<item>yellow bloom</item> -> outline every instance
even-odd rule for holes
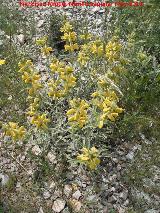
[[[6,136],[10,136],[14,141],[19,140],[23,138],[26,132],[25,128],[22,126],[18,126],[18,123],[10,122],[7,124],[3,125],[3,129]]]
[[[45,45],[45,46],[41,48],[42,55],[43,54],[47,56],[51,53],[50,52],[54,51],[53,50],[52,48]]]
[[[44,46],[46,43],[48,38],[49,37],[45,36],[41,38],[36,40],[36,44],[42,46]]]
[[[86,65],[87,61],[88,63],[89,58],[86,54],[85,52],[80,51],[78,54],[78,59],[77,60],[82,66]]]
[[[109,120],[113,122],[118,116],[120,112],[121,114],[124,110],[123,109],[118,107],[117,104],[117,103],[119,100],[115,92],[110,90],[104,90],[103,92],[99,92],[97,91],[92,94],[93,99],[92,103],[99,109],[101,113],[98,120],[98,127],[101,128],[102,128],[106,120]]]
[[[18,63],[19,69],[20,67],[19,72],[28,72],[29,73],[33,71],[33,64],[31,60],[25,60],[27,61],[20,62]]]
[[[32,86],[28,91],[29,95],[32,96],[36,94],[38,92],[36,91],[40,91],[38,90],[42,88],[42,84],[38,82],[34,82],[33,84],[32,82]]]
[[[31,118],[31,124],[33,124],[39,129],[47,129],[48,127],[47,128],[47,123],[51,121],[46,117],[46,114],[41,114],[43,115],[36,115]]]
[[[67,44],[64,46],[66,51],[70,51],[73,52],[73,51],[78,49],[78,44],[76,43],[74,44],[67,45],[69,44]]]
[[[6,62],[6,60],[2,59],[0,59],[0,65],[4,65]]]
[[[72,31],[73,27],[69,22],[66,22],[63,27],[60,28],[60,31],[63,32],[68,32]]]
[[[64,33],[64,34],[61,38],[66,41],[71,42],[76,40],[76,33],[74,32],[67,32],[69,33]]]
[[[100,163],[99,155],[99,151],[94,147],[93,147],[90,149],[84,147],[82,150],[82,154],[80,154],[77,156],[77,160],[81,163],[86,165],[90,170],[92,170],[96,169],[96,168]]]
[[[92,34],[88,33],[86,34],[80,35],[80,38],[83,40],[90,40],[92,38]]]
[[[22,76],[22,80],[26,83],[34,83],[32,84],[36,83],[36,80],[37,82],[40,78],[40,75],[36,74],[37,73],[32,73],[24,72],[24,74]]]
[[[88,103],[84,100],[78,99],[74,99],[70,101],[70,105],[72,108],[67,111],[68,120],[71,126],[74,127],[79,127],[81,128],[87,123],[88,119],[87,110],[89,107]]]
[[[113,62],[119,59],[120,57],[120,53],[122,46],[121,44],[117,42],[109,41],[107,45],[106,46],[106,56],[109,61],[109,62]]]

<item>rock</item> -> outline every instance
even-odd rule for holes
[[[21,184],[22,183],[18,182],[17,181],[16,188],[21,188]]]
[[[91,202],[92,201],[96,201],[97,199],[97,195],[91,195],[87,197],[86,200]]]
[[[132,151],[130,152],[126,155],[126,159],[131,160],[133,160],[134,156],[134,152]]]
[[[148,210],[143,213],[159,213],[159,210],[152,209],[148,209]]]
[[[78,189],[77,191],[73,193],[72,197],[76,199],[76,200],[80,200],[79,199],[81,196],[82,195],[80,191]]]
[[[120,193],[119,196],[121,199],[126,200],[128,196],[128,191],[124,191]]]
[[[82,204],[81,202],[76,200],[77,199],[71,199],[73,200],[69,200],[69,204],[73,211],[74,212],[79,212],[81,208]]]
[[[43,209],[44,208],[40,207],[38,213],[44,213]]]
[[[55,189],[53,196],[52,195],[52,200],[56,200],[57,198],[62,196],[62,192],[61,191],[57,189],[56,191]]]
[[[52,163],[56,163],[55,158],[56,160],[56,157],[53,153],[49,152],[47,156],[47,159]]]
[[[108,208],[107,206],[103,209],[103,213],[109,213]]]
[[[51,182],[49,186],[49,189],[51,189],[55,188],[56,185],[55,182]]]
[[[43,23],[44,25],[44,20],[42,19],[43,20],[39,20],[37,24],[38,29],[39,28],[42,27]]]
[[[114,204],[112,203],[116,203],[117,199],[113,194],[110,198],[109,196],[108,202]]]
[[[17,40],[18,40],[20,44],[24,44],[25,36],[23,34],[19,34],[18,36],[17,34]]]
[[[116,191],[115,187],[110,187],[112,188],[108,191],[112,192],[115,192]]]
[[[42,152],[39,146],[37,145],[35,145],[32,149],[32,153],[36,155],[37,156],[41,154]]]
[[[128,206],[129,204],[129,200],[127,199],[123,204],[124,206]]]
[[[8,182],[9,180],[9,176],[5,174],[0,173],[0,185],[5,186]]]
[[[113,174],[113,175],[109,177],[109,181],[112,182],[116,180],[117,179],[117,175],[115,174]]]
[[[117,171],[120,171],[122,168],[120,164],[118,164],[117,167]]]
[[[58,213],[62,211],[64,208],[66,203],[67,202],[63,200],[58,198],[58,199],[54,201],[52,208],[52,210]]]
[[[72,186],[70,185],[65,185],[64,188],[64,193],[67,198],[72,194]]]
[[[117,164],[119,163],[117,162],[119,162],[117,158],[112,158],[112,161]]]
[[[126,209],[121,207],[118,208],[118,213],[126,213]]]
[[[51,195],[49,191],[44,191],[43,194],[44,199],[47,199],[51,197]]]

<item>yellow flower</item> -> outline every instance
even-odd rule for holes
[[[88,103],[84,100],[78,99],[74,99],[70,101],[70,103],[71,109],[68,110],[66,114],[67,114],[68,118],[68,120],[71,126],[74,127],[79,127],[81,128],[87,123],[88,119],[87,110],[89,107]]]
[[[36,44],[42,46],[44,46],[46,43],[48,38],[49,37],[45,36],[41,38],[36,40]]]
[[[36,91],[40,91],[38,90],[42,88],[42,84],[38,82],[34,82],[33,84],[32,82],[32,86],[28,91],[29,95],[32,96],[36,94],[38,92]]]
[[[45,46],[41,48],[42,55],[43,54],[47,56],[51,53],[50,52],[54,51],[53,50],[52,48],[45,45]]]
[[[120,112],[121,114],[124,110],[123,109],[118,107],[117,104],[117,103],[119,100],[115,92],[111,90],[106,90],[106,88],[103,92],[101,91],[97,91],[92,94],[93,99],[92,102],[100,111],[101,114],[100,115],[98,121],[98,127],[101,128],[102,128],[105,122],[105,121],[109,120],[113,122],[118,116]]]
[[[30,116],[31,116],[35,115],[37,110],[39,106],[39,102],[40,102],[39,98],[34,98],[33,103],[31,103],[26,114]]]
[[[4,65],[6,62],[6,60],[2,59],[0,59],[0,65]]]
[[[82,154],[80,154],[77,156],[77,160],[81,163],[86,165],[90,170],[92,170],[96,169],[96,168],[100,163],[99,155],[99,151],[94,147],[93,147],[90,149],[84,147],[82,150]]]
[[[32,84],[36,83],[36,80],[37,82],[40,78],[40,75],[36,74],[37,73],[32,73],[24,72],[24,74],[22,76],[22,80],[26,83],[34,83]]]
[[[64,33],[64,34],[61,38],[66,41],[71,42],[76,40],[76,33],[74,32],[67,32],[69,33]]]
[[[33,71],[33,64],[31,60],[27,60],[25,61],[19,62],[18,65],[20,69],[19,68],[19,72],[28,72],[29,73]]]
[[[69,22],[66,22],[63,27],[60,28],[60,31],[63,32],[68,32],[72,31],[73,27]]]
[[[90,40],[92,38],[92,34],[88,33],[82,35],[80,35],[80,38],[83,40]]]
[[[73,51],[78,49],[79,48],[77,43],[73,44],[68,45],[67,43],[65,46],[64,46],[66,51],[70,51],[73,52]]]
[[[91,53],[96,54],[99,56],[102,56],[103,54],[103,45],[97,45],[97,43],[95,42],[91,45],[91,49],[90,47],[91,51]]]
[[[47,123],[51,121],[46,117],[46,114],[41,114],[43,115],[34,115],[31,119],[31,124],[33,124],[39,129],[47,129],[48,127],[47,128]]]
[[[86,65],[87,61],[88,63],[89,58],[86,54],[85,52],[80,51],[78,54],[78,59],[77,60],[82,66]]]
[[[25,128],[22,126],[18,126],[18,123],[10,122],[7,124],[3,125],[3,129],[6,136],[10,136],[14,141],[19,140],[23,138],[26,132]]]
[[[106,46],[106,56],[109,61],[109,62],[113,62],[118,60],[120,57],[120,53],[122,46],[120,43],[114,41],[113,43],[113,41],[109,41],[107,45]]]

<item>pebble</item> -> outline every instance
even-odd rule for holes
[[[61,212],[64,208],[66,203],[67,202],[62,199],[59,199],[58,197],[58,199],[54,201],[52,208],[52,210],[58,213]]]
[[[72,199],[70,200],[69,201],[69,206],[72,208],[73,212],[79,212],[82,206],[82,203],[81,202],[76,200],[77,199]]]
[[[79,199],[81,196],[82,195],[80,191],[78,189],[77,191],[73,193],[72,197],[76,199],[76,200],[80,200]]]
[[[5,174],[0,173],[0,185],[5,186],[9,180],[9,176]]]
[[[39,156],[42,152],[39,146],[37,145],[35,145],[32,149],[32,153],[36,155],[37,156]]]
[[[65,185],[64,188],[64,194],[65,194],[67,198],[72,194],[72,186],[70,185]]]
[[[44,191],[43,194],[44,199],[47,199],[51,197],[51,195],[49,191]]]
[[[47,159],[52,163],[56,163],[55,158],[56,160],[56,157],[53,153],[49,152],[47,156]]]

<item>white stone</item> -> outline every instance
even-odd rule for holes
[[[77,201],[81,196],[82,194],[81,193],[78,189],[77,191],[73,193],[72,197],[76,199]]]
[[[2,186],[5,186],[9,180],[9,176],[4,174],[0,173],[0,182]]]
[[[67,198],[72,194],[72,186],[70,185],[65,185],[64,188],[64,194],[65,194]]]
[[[40,207],[38,213],[44,213],[43,209],[44,208]]]
[[[38,24],[37,25],[38,28],[42,27],[43,23],[44,25],[44,20],[39,20]]]
[[[46,199],[50,198],[51,195],[49,191],[44,191],[43,194],[44,199]]]
[[[58,199],[54,201],[52,208],[52,210],[58,213],[62,211],[64,209],[66,202],[65,201],[61,199]]]
[[[25,36],[22,34],[20,34],[16,36],[18,41],[20,44],[24,44],[24,42]]]
[[[32,149],[33,154],[35,154],[37,156],[41,154],[42,152],[39,146],[37,145],[35,145]]]
[[[55,182],[51,182],[50,186],[48,187],[51,189],[55,188]]]
[[[47,159],[52,163],[55,163],[56,156],[52,153],[50,151],[47,155]]]

